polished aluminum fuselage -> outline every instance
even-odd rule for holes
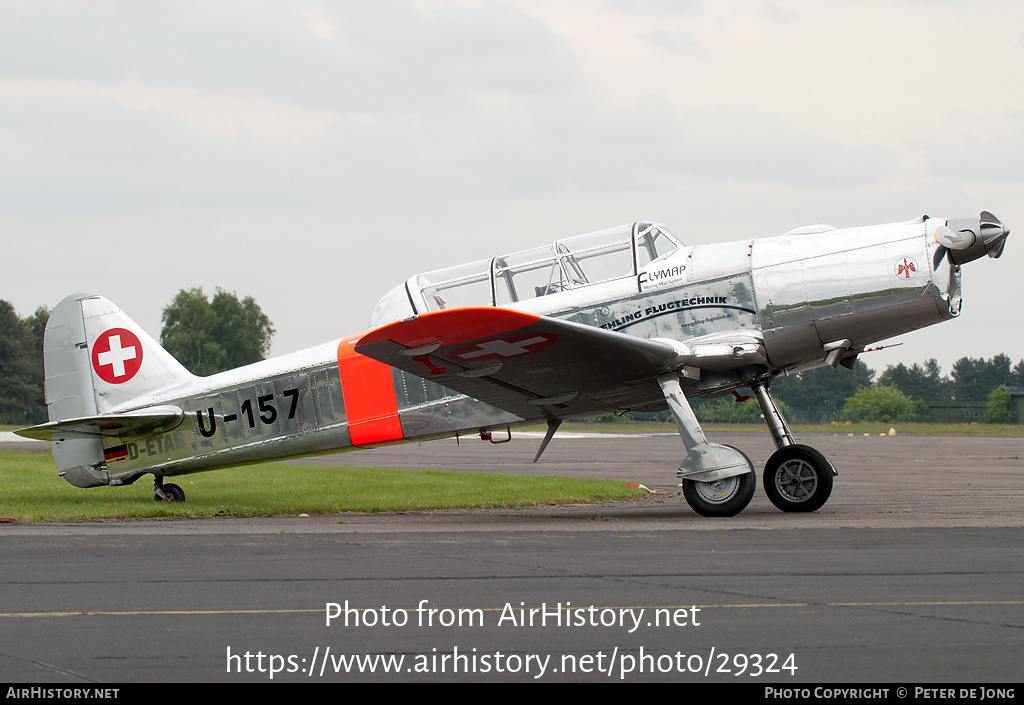
[[[933,233],[939,222],[922,218],[908,223],[846,229],[817,226],[775,237],[680,248],[637,268],[635,249],[629,274],[594,284],[576,282],[558,291],[504,304],[509,308],[600,327],[628,335],[679,341],[747,341],[758,350],[739,360],[716,359],[683,380],[686,394],[714,395],[794,370],[852,361],[861,350],[878,341],[951,318],[960,312],[959,269],[938,252]],[[308,350],[168,388],[142,399],[107,400],[98,413],[115,413],[152,405],[177,405],[185,412],[184,423],[170,432],[143,438],[116,438],[103,441],[107,454],[116,443],[125,447],[118,457],[80,479],[81,485],[130,482],[147,471],[169,476],[232,465],[479,431],[519,423],[524,419],[406,372],[390,370],[400,436],[355,434],[347,405],[362,373],[347,365],[349,349],[359,335]],[[386,295],[377,307],[371,328],[424,312],[424,299],[412,287],[415,277]],[[650,407],[664,400],[644,397],[620,400],[609,412]],[[377,422],[362,412],[358,423]],[[494,298],[477,305],[494,305]]]

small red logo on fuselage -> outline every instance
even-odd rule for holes
[[[92,365],[97,375],[104,381],[111,384],[121,384],[129,381],[135,376],[141,367],[143,358],[143,347],[137,336],[129,330],[121,328],[114,328],[106,331],[97,338],[92,348]]]
[[[912,258],[905,257],[897,260],[894,266],[894,272],[898,278],[907,279],[913,278],[918,272],[916,261]]]

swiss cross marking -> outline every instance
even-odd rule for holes
[[[493,360],[507,358],[536,352],[554,343],[557,339],[556,335],[540,333],[535,335],[506,336],[485,341],[462,348],[453,352],[453,357],[469,361],[480,360]]]
[[[109,351],[98,354],[98,359],[101,365],[111,365],[113,369],[113,377],[121,377],[125,376],[125,362],[137,358],[137,347],[122,348],[120,342],[120,336],[114,335],[109,338]]]
[[[93,345],[92,354],[92,362],[95,372],[102,380],[111,384],[121,384],[132,379],[142,366],[143,348],[137,336],[130,331],[120,328],[113,328],[101,334]]]

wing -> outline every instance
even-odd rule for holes
[[[527,419],[553,419],[631,409],[665,403],[655,377],[681,366],[680,349],[669,341],[649,340],[562,320],[498,308],[460,308],[427,313],[373,330],[354,343],[356,352],[437,383]]]
[[[54,441],[70,438],[113,436],[124,438],[148,435],[171,430],[180,425],[185,415],[181,408],[169,405],[153,407],[117,414],[109,414],[87,417],[83,417],[47,423],[14,431],[24,437],[47,441]]]

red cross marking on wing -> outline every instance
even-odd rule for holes
[[[558,340],[555,334],[538,333],[497,338],[466,346],[453,352],[452,357],[467,361],[482,361],[502,359],[537,352],[549,346]]]

